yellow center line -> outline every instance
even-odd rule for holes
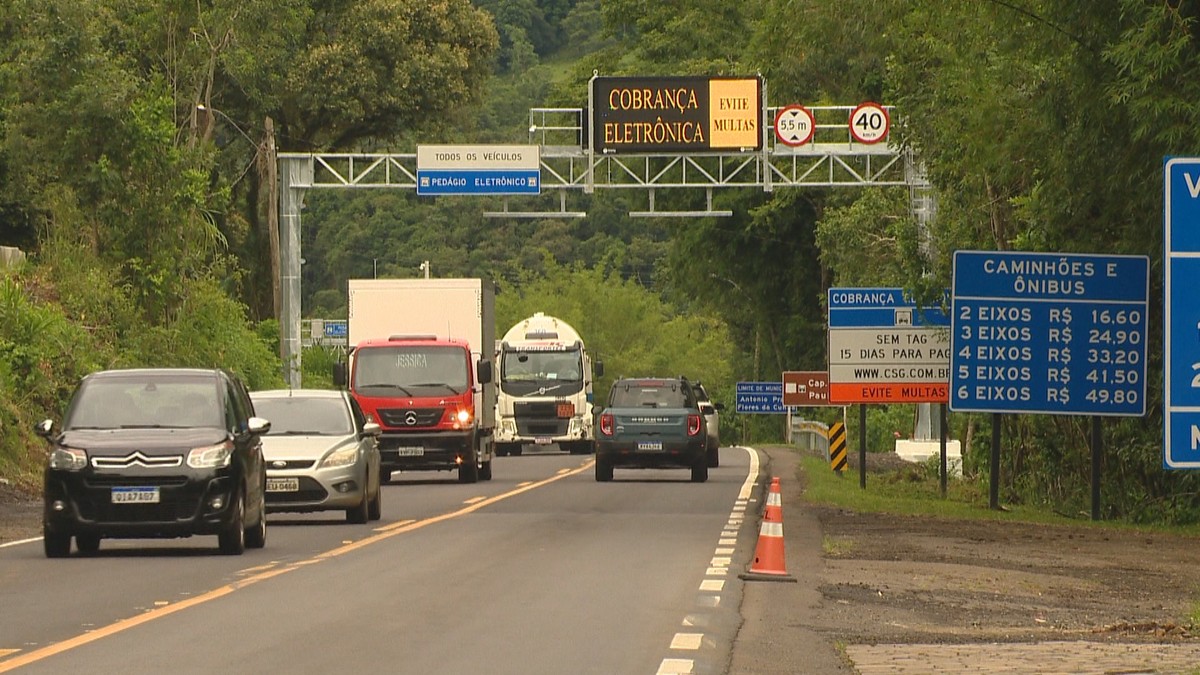
[[[472,504],[481,501],[487,497],[482,496],[478,496],[467,500],[464,500],[463,504]]]
[[[0,657],[8,656],[9,655],[21,651],[18,649],[0,649]]]
[[[0,662],[0,673],[7,672],[119,633],[129,629],[224,596],[251,585],[286,573],[307,565],[339,556],[401,534],[472,513],[490,505],[557,481],[571,475],[581,473],[590,466],[590,462],[577,469],[556,475],[477,502],[458,510],[418,521],[402,521],[386,531],[338,547],[302,561],[298,561],[281,568],[264,571],[173,604],[156,608],[94,630]],[[0,658],[20,650],[0,651]]]
[[[384,532],[416,522],[414,519],[408,519],[389,524],[378,528],[374,528],[374,532]]]

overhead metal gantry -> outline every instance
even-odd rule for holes
[[[541,195],[501,198],[501,209],[483,214],[495,218],[580,218],[587,214],[568,205],[581,194],[610,189],[644,191],[647,196],[647,210],[629,212],[632,217],[727,217],[733,212],[714,208],[714,193],[720,189],[760,189],[767,192],[787,188],[908,186],[915,213],[924,220],[933,214],[932,193],[922,171],[908,151],[885,143],[868,144],[854,141],[847,122],[854,106],[810,107],[816,126],[811,141],[796,148],[777,141],[773,127],[768,126],[761,150],[691,153],[601,154],[584,144],[584,110],[580,108],[537,108],[530,110],[529,143],[540,147]],[[281,348],[286,379],[292,388],[300,387],[301,329],[301,211],[306,189],[417,189],[417,153],[279,153],[280,302]],[[656,197],[666,190],[705,190],[705,209],[658,211]],[[780,108],[767,108],[766,120],[770,126]]]

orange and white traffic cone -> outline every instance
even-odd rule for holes
[[[748,572],[739,574],[739,578],[746,580],[796,582],[795,578],[788,574],[786,570],[780,488],[780,478],[773,477],[770,487],[753,563]]]

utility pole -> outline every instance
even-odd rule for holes
[[[281,284],[280,267],[278,177],[277,150],[275,142],[273,119],[267,115],[264,124],[265,138],[263,142],[264,151],[258,155],[263,164],[261,173],[267,185],[267,223],[269,238],[273,300],[273,315],[277,321],[282,321],[281,312]]]

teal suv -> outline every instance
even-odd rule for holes
[[[708,436],[704,417],[700,410],[693,387],[686,378],[621,378],[613,384],[605,407],[597,408],[596,481],[612,481],[615,468],[685,468],[691,470],[691,482],[705,482],[708,478],[709,463],[707,453]]]

